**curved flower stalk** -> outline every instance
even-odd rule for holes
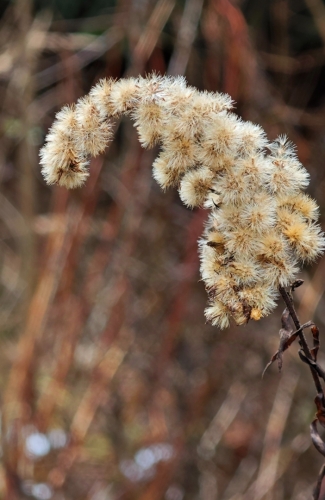
[[[303,192],[309,182],[309,175],[297,158],[293,145],[284,136],[269,144],[263,129],[257,125],[243,121],[231,112],[232,102],[228,95],[199,91],[186,85],[185,79],[152,75],[146,78],[132,78],[116,81],[109,79],[101,80],[86,97],[80,99],[76,105],[64,107],[57,115],[40,154],[43,174],[47,183],[73,188],[81,186],[88,176],[88,158],[102,153],[111,137],[111,120],[123,114],[129,114],[133,120],[143,147],[148,148],[160,143],[161,151],[153,166],[153,175],[162,188],[177,186],[182,200],[188,207],[203,206],[211,212],[203,236],[199,243],[201,258],[201,272],[209,297],[209,305],[205,311],[207,319],[220,328],[227,328],[231,317],[240,325],[267,315],[274,309],[279,288],[292,283],[302,263],[316,259],[325,249],[324,236],[316,222],[318,215],[317,203]]]

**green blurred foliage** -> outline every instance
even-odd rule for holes
[[[116,0],[35,0],[35,10],[46,9],[50,9],[53,11],[55,18],[74,19],[95,16],[101,13],[105,15],[105,11],[116,7]]]

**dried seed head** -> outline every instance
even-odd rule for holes
[[[48,134],[46,143],[40,152],[40,162],[42,166],[42,173],[45,179],[48,184],[57,184],[68,188],[69,189],[82,186],[88,176],[87,166],[87,162],[83,155],[76,151],[74,143],[74,137],[78,126],[76,117],[75,106],[65,106],[56,116],[56,120],[53,125]]]
[[[275,226],[276,222],[276,204],[274,199],[270,196],[264,193],[255,195],[251,202],[246,205],[242,212],[242,225],[252,232],[256,234],[263,234],[268,231]]]
[[[294,223],[287,226],[287,227],[283,232],[291,244],[298,259],[302,261],[313,261],[325,250],[325,242],[324,235],[318,225],[302,222],[300,223]]]
[[[153,176],[154,178],[162,188],[162,189],[166,189],[170,187],[175,186],[178,184],[180,176],[178,171],[174,170],[171,166],[168,159],[162,152],[156,159],[153,164]]]
[[[264,316],[268,314],[273,310],[276,305],[275,301],[278,295],[277,290],[272,287],[267,283],[261,283],[255,285],[251,287],[247,287],[239,292],[240,299],[254,308],[260,309],[262,315]]]
[[[75,150],[84,155],[96,156],[104,151],[112,135],[111,126],[106,120],[102,118],[99,110],[90,96],[86,96],[85,98],[81,98],[78,102],[75,109],[75,114],[77,125],[73,138]]]
[[[319,208],[316,202],[306,194],[300,192],[300,193],[294,196],[289,196],[287,195],[277,198],[277,204],[279,208],[284,207],[291,210],[292,214],[296,213],[300,215],[308,221],[314,221],[318,219],[319,215]]]
[[[161,124],[163,113],[161,107],[153,101],[145,102],[139,104],[132,114],[135,123],[133,124],[136,126],[139,136],[139,140],[143,147],[147,148],[151,148],[159,142],[161,135],[161,130],[162,126]]]
[[[255,263],[252,259],[238,258],[236,259],[238,260],[230,262],[228,266],[230,274],[239,286],[245,285],[251,285],[261,280],[262,274],[262,269],[260,265],[256,261]]]
[[[249,156],[257,152],[263,151],[268,145],[268,141],[265,133],[263,129],[258,125],[254,124],[250,122],[242,122],[241,131],[240,129],[241,141],[239,151],[243,156]]]
[[[101,79],[91,90],[89,94],[90,98],[96,107],[99,113],[101,118],[104,119],[113,115],[115,107],[112,105],[111,98],[111,93],[115,83],[114,79]]]
[[[132,111],[137,102],[138,84],[137,79],[133,78],[118,80],[112,87],[109,98],[109,108],[111,111],[112,116],[117,116],[122,114],[126,114]]]
[[[211,322],[213,326],[217,326],[221,329],[229,328],[230,320],[230,313],[228,308],[218,300],[215,300],[207,309],[206,307],[205,313],[207,320]]]
[[[58,114],[40,153],[43,176],[49,184],[57,183],[70,188],[80,186],[88,176],[87,155],[95,156],[103,151],[111,137],[110,117],[129,114],[135,123],[141,144],[146,148],[160,143],[161,151],[153,165],[153,176],[162,187],[178,186],[181,200],[190,207],[203,206],[211,211],[200,243],[201,273],[209,298],[209,306],[206,310],[206,318],[221,329],[227,327],[231,318],[238,324],[244,324],[251,319],[258,320],[274,309],[279,285],[288,286],[296,277],[299,263],[316,259],[325,249],[325,238],[316,222],[318,215],[318,205],[307,195],[302,192],[308,185],[309,175],[298,160],[294,146],[283,136],[269,144],[262,128],[250,122],[244,122],[231,112],[232,102],[229,96],[211,92],[200,92],[186,85],[184,77],[165,77],[153,74],[145,78],[132,78],[116,81],[109,79],[101,80],[86,97],[79,100],[76,106],[67,106]]]
[[[207,197],[210,193],[211,189],[211,184],[214,178],[214,174],[209,168],[205,167],[201,167],[195,170],[191,170],[185,174],[181,182],[179,191],[180,197],[184,204],[190,207],[200,206],[205,202]]]

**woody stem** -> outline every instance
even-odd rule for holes
[[[279,285],[279,290],[288,310],[298,332],[299,339],[299,343],[306,357],[311,360],[313,359],[302,328],[291,298],[285,288]],[[320,380],[316,370],[310,366],[310,371],[311,371],[314,382],[316,388],[317,394],[322,394],[323,401],[325,402],[324,394]]]

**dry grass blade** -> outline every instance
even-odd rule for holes
[[[281,454],[281,442],[285,429],[292,404],[295,390],[299,379],[299,374],[295,374],[281,379],[275,398],[272,410],[270,414],[266,429],[264,441],[264,446],[257,478],[242,497],[243,500],[261,500],[268,492],[270,500],[274,498],[272,491],[278,478],[278,470]]]
[[[123,34],[120,28],[116,27],[113,27],[97,37],[81,49],[71,56],[67,62],[67,64],[73,67],[81,68],[85,67],[97,59],[98,59],[122,39]],[[40,72],[36,76],[36,89],[41,90],[57,82],[65,77],[65,69],[63,64],[60,62]],[[71,46],[70,42],[65,40],[65,45]],[[63,49],[61,45],[59,49]]]
[[[174,51],[169,63],[167,73],[173,75],[180,75],[184,74],[187,66],[190,55],[190,51],[196,35],[197,28],[200,18],[203,5],[203,0],[187,0],[184,9],[175,45]]]
[[[132,73],[138,73],[141,69],[141,65],[144,61],[148,60],[153,51],[156,46],[159,36],[174,8],[175,4],[175,0],[159,0],[156,4],[148,21],[147,26],[137,43],[134,49],[134,68]]]
[[[246,388],[238,382],[232,384],[226,397],[220,408],[202,436],[198,448],[198,453],[205,458],[211,458],[214,454],[216,449],[224,434],[236,417],[240,409],[241,405],[245,399],[247,392]]]
[[[250,323],[238,329],[231,325],[226,334],[204,324],[204,285],[198,281],[197,241],[204,225],[204,209],[191,212],[180,205],[173,191],[162,196],[148,171],[156,152],[141,154],[133,127],[123,118],[116,127],[114,145],[91,165],[91,175],[86,189],[67,196],[63,190],[47,190],[41,178],[37,154],[55,114],[64,103],[73,103],[104,76],[116,80],[126,75],[185,73],[189,85],[204,90],[232,93],[238,116],[262,124],[269,137],[286,133],[296,142],[301,160],[311,168],[310,196],[323,200],[324,74],[323,5],[315,0],[308,0],[309,10],[286,0],[271,2],[216,0],[160,0],[156,2],[120,0],[102,10],[102,0],[65,2],[53,1],[56,10],[41,13],[38,2],[21,0],[0,4],[0,132],[0,232],[0,301],[0,388],[4,395],[2,440],[3,464],[0,470],[0,497],[9,500],[25,498],[84,498],[88,500],[184,500],[188,498],[235,500],[264,495],[263,499],[308,499],[321,461],[305,432],[311,416],[305,402],[309,389],[306,376],[281,407],[280,393],[296,374],[293,357],[287,356],[280,386],[275,375],[259,380],[263,362],[268,357],[280,317],[275,316],[261,326]],[[317,324],[324,322],[322,303],[325,267],[321,265],[305,272],[306,285],[296,292],[301,299],[299,315],[305,322],[316,314]],[[33,244],[36,285],[23,319],[22,309],[24,285],[20,265],[27,266]],[[314,330],[310,358],[315,364],[320,339]],[[318,423],[324,419],[322,396],[318,397]],[[280,347],[285,350],[298,332],[294,332]],[[323,495],[319,476],[317,497]],[[277,392],[272,410],[271,395]],[[272,358],[279,361],[279,349]],[[264,441],[264,422],[268,424]]]
[[[303,318],[307,318],[314,317],[318,306],[323,297],[324,289],[325,262],[325,261],[321,260],[317,266],[317,269],[312,279],[307,282],[304,287],[299,290],[299,315]]]
[[[35,419],[39,430],[44,432],[49,428],[53,414],[56,408],[61,405],[64,394],[66,378],[72,364],[76,346],[79,337],[82,331],[82,324],[84,317],[80,303],[70,297],[66,305],[65,315],[65,323],[66,327],[64,337],[59,339],[60,345],[57,357],[57,362],[50,380],[40,396],[37,405]]]
[[[325,8],[323,3],[319,0],[305,0],[305,2],[312,14],[313,15],[314,21],[317,27],[324,44],[325,44]]]
[[[108,349],[104,356],[94,371],[91,382],[86,390],[73,418],[70,428],[71,436],[71,444],[60,454],[57,467],[52,470],[49,479],[52,484],[57,488],[62,487],[69,471],[80,453],[80,446],[84,440],[98,408],[104,396],[106,397],[109,384],[123,361],[126,354],[125,350],[120,349],[117,345],[114,345]]]

